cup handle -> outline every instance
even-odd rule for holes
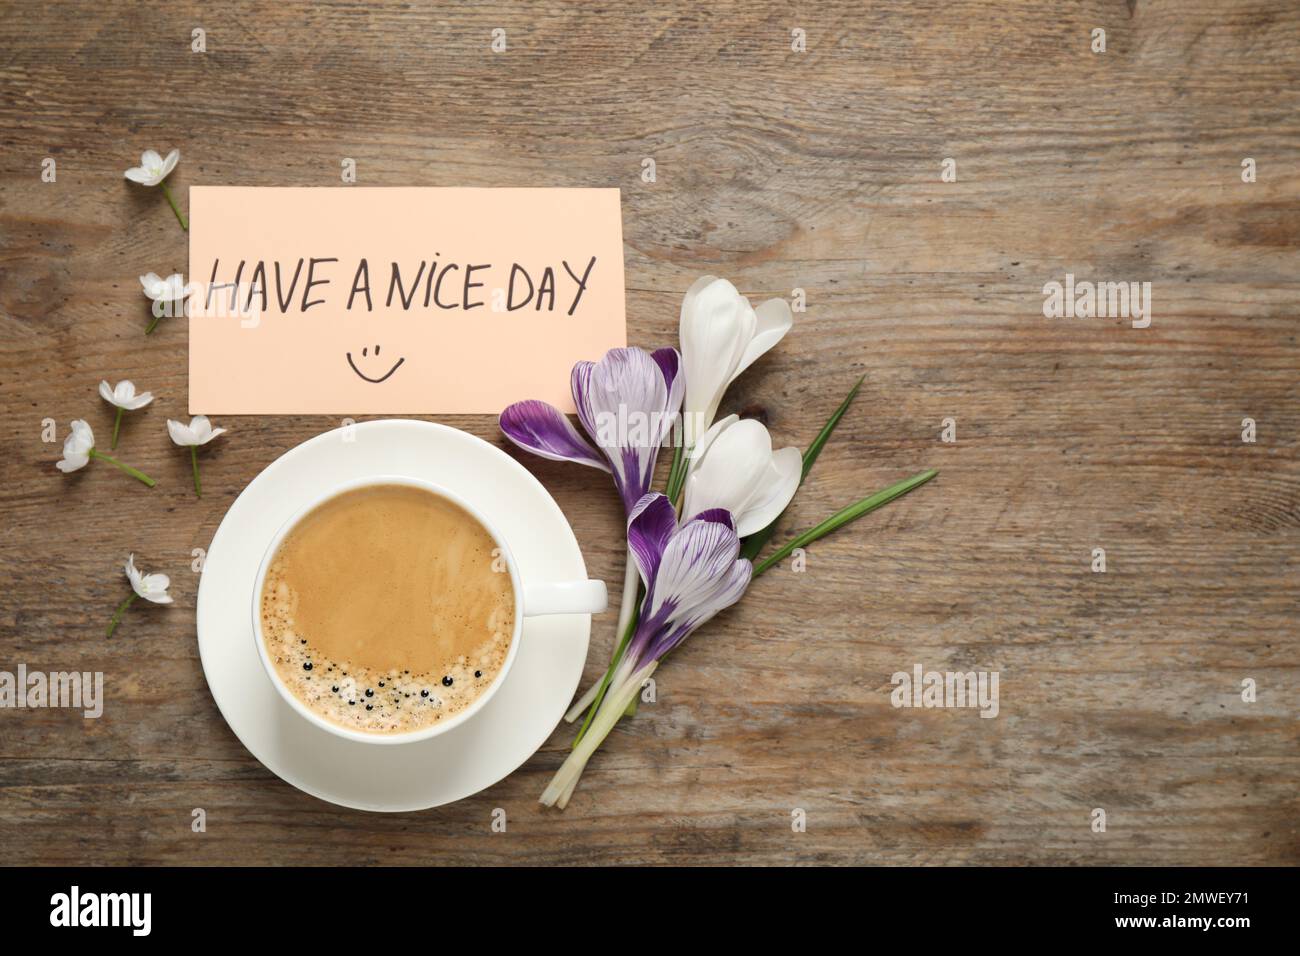
[[[608,602],[605,582],[600,580],[579,580],[564,582],[532,583],[524,586],[522,615],[526,617],[557,614],[598,613],[606,610]]]

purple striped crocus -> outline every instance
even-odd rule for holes
[[[628,544],[646,591],[638,623],[626,652],[614,672],[591,724],[541,796],[543,805],[565,807],[590,757],[608,735],[664,656],[708,620],[740,599],[752,578],[752,563],[739,557],[740,541],[731,512],[718,508],[706,510],[679,527],[675,509],[665,494],[647,494],[633,507],[628,523]]]
[[[499,425],[507,438],[520,447],[548,459],[570,461],[611,472],[627,514],[649,490],[660,447],[675,423],[686,386],[680,373],[681,359],[676,349],[666,348],[650,353],[636,347],[612,349],[599,362],[581,361],[574,365],[571,377],[572,392],[585,438],[559,409],[539,400],[520,401],[503,410]]]
[[[508,439],[520,447],[548,459],[570,461],[611,472],[627,514],[650,489],[659,450],[677,418],[686,391],[679,352],[669,347],[651,353],[636,347],[612,349],[598,362],[580,361],[573,367],[570,384],[585,438],[558,408],[536,399],[511,404],[500,416],[500,427]],[[623,635],[634,611],[637,594],[637,573],[630,555],[627,562],[616,635]]]

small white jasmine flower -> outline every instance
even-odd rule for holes
[[[218,436],[226,432],[225,428],[212,428],[207,416],[199,415],[193,417],[189,425],[173,420],[167,420],[168,431],[172,441],[178,446],[190,448],[193,473],[196,495],[201,497],[201,487],[197,457],[197,447],[206,444]]]
[[[137,393],[133,383],[129,380],[124,380],[111,387],[107,381],[100,381],[99,392],[102,398],[119,409],[128,410],[136,410],[149,404],[154,399],[149,391]]]
[[[93,431],[85,420],[75,420],[70,423],[70,432],[64,443],[62,459],[56,463],[56,467],[66,474],[85,467],[92,458],[106,461],[152,488],[156,483],[153,479],[139,471],[122,463],[116,459],[96,450]]]
[[[173,149],[164,160],[156,150],[149,149],[142,153],[140,166],[127,169],[124,174],[125,178],[137,183],[150,187],[160,185],[167,175],[173,171],[179,160],[179,149]]]
[[[106,636],[111,637],[119,623],[122,615],[131,604],[139,597],[156,604],[173,604],[173,598],[167,593],[170,581],[166,574],[146,574],[136,569],[133,552],[128,558],[124,567],[133,592],[117,608],[107,629]]]
[[[139,277],[144,292],[152,301],[168,303],[179,301],[188,297],[196,287],[194,283],[186,284],[182,274],[176,273],[164,278],[153,272]]]
[[[125,563],[125,571],[135,594],[153,603],[166,604],[172,603],[173,599],[167,592],[170,583],[168,575],[162,574],[146,574],[135,567],[133,552]]]
[[[151,310],[155,318],[146,329],[146,334],[152,333],[162,317],[180,314],[188,314],[188,298],[199,287],[194,283],[185,283],[183,275],[176,273],[164,278],[152,272],[139,277],[144,294],[152,301]],[[178,311],[177,302],[182,304]]]
[[[227,431],[224,427],[213,429],[207,416],[198,415],[193,417],[189,425],[173,420],[167,420],[168,431],[172,441],[177,445],[182,447],[203,445]]]
[[[128,169],[124,172],[125,179],[149,187],[160,186],[183,229],[188,229],[188,225],[164,180],[175,168],[179,160],[179,149],[173,149],[164,160],[156,150],[148,149],[141,154],[141,166]]]
[[[59,470],[65,473],[76,471],[86,466],[94,449],[94,438],[92,429],[85,420],[75,420],[70,423],[70,432],[64,443],[63,450],[63,458],[55,464]]]
[[[101,381],[98,392],[104,400],[116,407],[116,411],[111,449],[116,448],[123,411],[140,409],[152,402],[154,396],[149,392],[136,393],[134,384],[128,380],[123,380],[112,388],[107,381]]]

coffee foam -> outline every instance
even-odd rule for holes
[[[429,727],[466,709],[493,683],[504,664],[510,648],[514,624],[513,597],[508,592],[489,615],[483,642],[471,652],[446,661],[437,670],[419,671],[377,670],[353,661],[331,659],[314,651],[310,637],[297,626],[295,616],[298,597],[277,571],[278,561],[273,561],[264,582],[261,615],[264,641],[277,673],[290,692],[314,713],[339,726],[363,732],[381,734],[410,732]]]

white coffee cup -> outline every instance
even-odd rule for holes
[[[558,614],[591,614],[603,612],[607,606],[606,584],[598,579],[558,582],[522,581],[518,565],[505,539],[486,516],[459,496],[433,483],[405,476],[376,475],[350,481],[335,487],[303,505],[275,534],[265,552],[256,576],[252,605],[253,631],[259,657],[272,684],[293,710],[309,722],[334,735],[357,742],[389,745],[424,740],[445,732],[469,720],[482,709],[505,680],[517,655],[525,617]],[[485,528],[499,550],[511,579],[515,610],[513,630],[506,658],[491,684],[465,709],[428,727],[401,733],[373,733],[354,730],[332,722],[314,712],[291,691],[280,678],[265,642],[261,618],[262,594],[268,570],[282,542],[308,514],[327,501],[345,492],[363,488],[384,485],[400,485],[423,489],[451,502],[469,514]]]

